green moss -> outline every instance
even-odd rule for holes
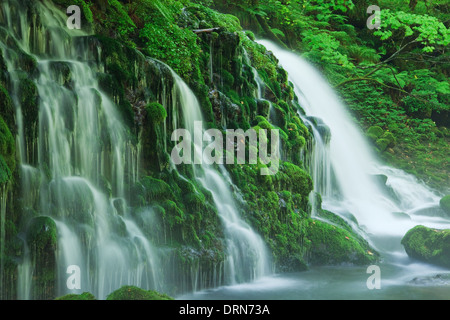
[[[90,9],[90,3],[87,3],[83,0],[54,0],[55,4],[57,4],[61,6],[66,10],[68,6],[72,5],[76,5],[81,7],[83,15],[82,16],[82,23],[84,22],[91,23],[94,21],[92,12]]]
[[[406,252],[410,257],[426,262],[446,267],[450,267],[450,229],[441,230],[430,228],[420,225],[419,225],[407,231],[401,242],[404,247]]]
[[[203,205],[205,202],[205,197],[202,193],[196,192],[192,192],[184,195],[184,202],[186,207],[189,211],[194,212],[200,210]]]
[[[225,91],[226,91],[232,88],[235,82],[235,80],[232,74],[228,71],[224,69],[223,69],[220,71],[222,83],[224,90]]]
[[[376,145],[379,151],[385,151],[388,147],[390,143],[391,142],[387,139],[379,139],[377,140],[376,141]]]
[[[308,261],[313,265],[336,265],[344,263],[351,263],[357,265],[363,265],[372,263],[376,261],[377,257],[367,244],[363,243],[356,237],[354,233],[349,230],[344,229],[338,226],[332,225],[319,220],[310,220],[307,229],[306,236],[310,243],[310,255]]]
[[[42,253],[48,250],[52,250],[56,249],[57,241],[57,235],[58,235],[55,222],[52,218],[45,216],[40,216],[32,219],[28,227],[27,232],[27,241],[28,245],[34,249],[37,254]]]
[[[0,117],[4,117],[3,118],[6,124],[10,129],[10,130],[14,128],[15,124],[14,115],[15,115],[15,111],[10,97],[6,89],[1,85],[0,86]]]
[[[164,207],[165,213],[165,217],[164,217],[171,227],[178,224],[182,224],[185,221],[186,217],[184,212],[178,206],[174,201],[170,200],[165,200],[162,204],[163,209]]]
[[[176,23],[176,16],[181,13],[182,7],[179,3],[172,1],[169,3],[157,1],[143,3],[140,12],[142,16],[143,25],[139,32],[139,39],[144,46],[144,53],[149,56],[155,58],[168,64],[178,74],[189,83],[191,79],[197,79],[199,53],[200,55],[200,49],[197,43],[197,36],[192,32],[192,28],[180,28]]]
[[[284,189],[289,190],[294,193],[297,193],[307,197],[313,188],[313,182],[309,174],[305,170],[294,164],[288,162],[284,162],[281,169],[285,175],[283,181],[282,181],[285,187]]]
[[[81,294],[69,294],[59,297],[58,297],[53,300],[97,300],[95,296],[92,294],[88,292],[85,292]]]
[[[163,122],[167,116],[167,112],[164,107],[161,104],[154,102],[149,104],[146,107],[147,115],[151,121],[155,124],[157,124]]]
[[[450,214],[450,195],[447,195],[440,199],[440,207],[448,214]]]
[[[26,241],[30,251],[31,259],[34,265],[34,272],[31,286],[32,288],[31,296],[35,299],[54,299],[56,290],[57,278],[56,256],[56,252],[58,241],[58,234],[55,221],[51,218],[46,216],[39,216],[31,219],[26,230]]]
[[[383,135],[384,131],[381,127],[377,126],[372,126],[366,132],[369,137],[375,140],[379,138]]]
[[[19,102],[21,106],[25,131],[26,136],[31,139],[34,138],[34,134],[33,129],[36,125],[38,121],[39,110],[38,99],[38,90],[35,84],[32,80],[28,79],[22,79],[19,84]]]
[[[386,131],[381,137],[381,139],[385,139],[388,143],[388,147],[393,148],[395,146],[396,140],[395,136],[390,132]]]
[[[144,188],[144,193],[147,200],[150,201],[156,200],[157,201],[162,201],[166,199],[173,199],[173,192],[171,188],[165,181],[153,178],[148,176],[140,180]]]
[[[15,160],[15,140],[8,127],[0,114],[0,184],[8,181],[11,177],[16,165]]]
[[[114,291],[107,296],[105,300],[172,300],[174,299],[165,294],[159,293],[153,290],[146,290],[133,286],[122,286],[121,288]]]

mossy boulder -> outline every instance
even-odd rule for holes
[[[377,140],[379,138],[383,135],[384,131],[381,127],[377,126],[373,126],[369,128],[366,133],[369,138],[373,140]]]
[[[366,133],[369,138],[369,139],[373,141],[376,147],[380,152],[384,152],[385,151],[389,148],[393,148],[396,144],[396,139],[394,135],[389,131],[384,131],[381,127],[377,126],[373,126],[368,129]]]
[[[401,242],[404,247],[407,254],[412,258],[429,263],[438,265],[450,268],[450,229],[438,229],[430,228],[420,225],[419,225],[407,231]]]
[[[31,254],[31,260],[34,265],[34,270],[32,282],[32,297],[35,299],[54,299],[55,295],[57,279],[56,254],[58,235],[56,224],[54,220],[47,216],[39,216],[33,218],[30,222],[27,229],[26,236],[27,243]]]
[[[148,104],[146,107],[147,114],[149,118],[154,124],[161,123],[167,117],[167,113],[165,109],[161,104],[155,102]]]
[[[286,174],[286,178],[284,181],[285,185],[284,189],[296,193],[300,194],[306,197],[312,191],[313,187],[313,182],[310,175],[303,169],[296,165],[288,162],[283,162],[282,172]]]
[[[450,215],[450,195],[448,195],[441,198],[440,203],[439,202],[441,208],[448,214]]]
[[[27,243],[30,248],[35,250],[37,254],[48,252],[48,250],[52,250],[56,249],[57,241],[57,236],[58,234],[55,221],[51,218],[46,216],[40,216],[32,219],[28,227],[26,235],[27,237]]]
[[[57,298],[54,300],[97,300],[95,296],[92,294],[88,292],[85,292],[81,294],[68,294]]]
[[[133,286],[124,286],[117,290],[116,290],[107,296],[106,300],[172,300],[174,299],[164,294],[162,294],[152,290],[146,290]]]
[[[363,265],[373,263],[377,261],[379,254],[369,246],[367,242],[351,230],[351,228],[346,224],[346,228],[336,224],[327,223],[320,220],[311,219],[307,227],[306,236],[310,244],[308,262],[312,265],[335,265],[344,264]]]

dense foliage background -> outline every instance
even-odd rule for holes
[[[449,25],[449,3],[445,1],[353,1],[211,1],[206,3],[235,14],[241,19],[244,27],[253,30],[260,37],[267,37],[300,52],[320,67],[351,109],[355,118],[365,131],[374,126],[382,128],[369,136],[374,142],[374,147],[387,162],[410,172],[442,191],[449,188],[449,108],[450,86],[448,79],[450,66],[448,47],[450,42]],[[381,29],[369,29],[366,24],[370,16],[366,11],[370,5],[378,5],[381,10]],[[390,132],[389,140],[379,138],[384,132]]]
[[[201,77],[202,54],[197,37],[186,23],[186,16],[193,11],[198,18],[198,28],[225,27],[230,31],[249,30],[258,37],[267,38],[301,53],[320,67],[351,109],[364,131],[375,125],[392,134],[387,140],[379,136],[369,135],[374,141],[374,146],[386,161],[416,175],[436,188],[443,190],[449,188],[448,164],[449,152],[449,105],[450,87],[448,79],[449,74],[449,3],[444,0],[431,1],[411,0],[380,1],[352,0],[313,1],[303,0],[285,1],[267,0],[230,0],[214,1],[210,0],[172,1],[145,0],[131,1],[105,0],[89,1],[77,0],[83,6],[86,20],[95,23],[96,30],[118,38],[140,49],[145,53],[169,64],[189,82]],[[372,4],[381,8],[381,29],[370,29],[366,26],[370,15],[366,10]],[[227,16],[210,9],[231,14]]]

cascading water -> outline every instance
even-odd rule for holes
[[[227,245],[227,257],[225,263],[225,278],[226,284],[234,284],[254,280],[271,272],[270,260],[268,251],[262,239],[239,215],[235,200],[231,191],[232,184],[231,179],[223,166],[220,166],[220,172],[212,166],[203,164],[202,166],[194,165],[194,173],[196,177],[206,189],[210,191],[213,196],[214,201],[224,226]],[[176,96],[178,96],[181,107],[183,122],[187,130],[192,136],[197,135],[201,135],[203,140],[203,126],[199,128],[195,126],[196,122],[203,124],[203,118],[199,102],[194,94],[182,79],[174,73]],[[201,158],[203,153],[202,145],[194,144],[194,158]]]
[[[105,298],[107,294],[123,285],[131,284],[145,288],[161,289],[163,278],[159,269],[158,256],[149,240],[144,237],[127,213],[124,186],[130,177],[136,177],[135,168],[130,166],[138,161],[124,161],[136,156],[137,152],[130,143],[114,104],[99,88],[95,69],[84,48],[78,49],[74,40],[84,35],[78,31],[69,31],[65,25],[66,16],[47,2],[36,2],[33,6],[33,21],[28,20],[26,7],[15,1],[2,2],[2,20],[4,37],[18,46],[17,50],[30,55],[36,60],[38,75],[34,80],[39,100],[36,138],[29,142],[24,131],[24,111],[20,100],[16,99],[21,73],[18,69],[17,54],[2,42],[0,43],[9,73],[18,126],[17,142],[20,160],[24,205],[30,208],[37,202],[37,217],[50,217],[55,223],[58,236],[58,245],[54,256],[56,261],[57,287],[54,291],[57,295],[88,290],[99,298]],[[32,278],[40,267],[25,240],[24,258],[19,266],[18,291],[19,299],[36,299]],[[81,287],[69,288],[65,282],[69,276],[66,272],[70,266],[78,266],[81,271]],[[51,227],[45,225],[46,232]],[[18,29],[17,21],[21,22]]]
[[[287,72],[306,115],[301,115],[302,119],[313,128],[315,139],[309,161],[309,167],[315,183],[315,191],[322,194],[324,208],[347,217],[349,213],[355,216],[368,240],[385,255],[401,256],[405,260],[406,254],[399,241],[408,230],[418,224],[424,223],[430,227],[441,228],[448,228],[450,223],[447,219],[427,217],[413,214],[419,209],[438,205],[441,195],[430,189],[413,177],[400,170],[381,164],[371,151],[369,145],[341,102],[328,83],[312,65],[296,54],[279,48],[268,40],[257,41],[275,54]],[[387,176],[387,185],[396,196],[389,196],[377,180],[377,175]],[[330,142],[325,141],[318,127],[326,125],[330,130]],[[393,214],[397,212],[409,213],[411,219],[400,219]]]
[[[246,50],[244,48],[244,59],[247,65],[250,66],[253,75],[253,79],[256,85],[256,89],[254,94],[256,101],[260,100],[264,101],[269,104],[268,116],[267,116],[269,123],[276,123],[276,114],[272,102],[263,98],[265,89],[265,85],[264,82],[259,75],[256,69],[252,66]],[[279,154],[280,160],[285,160],[285,156],[283,148],[283,142],[280,136],[278,138],[278,144],[279,148],[278,152]]]
[[[122,285],[133,285],[144,288],[166,291],[175,287],[178,292],[201,289],[226,283],[231,284],[254,280],[271,272],[269,255],[262,239],[240,218],[232,191],[232,182],[225,169],[220,166],[220,171],[210,166],[196,166],[194,171],[198,180],[212,195],[223,223],[227,251],[225,264],[216,270],[203,270],[194,261],[189,270],[180,270],[172,249],[156,247],[140,229],[128,207],[129,187],[138,180],[140,145],[133,145],[117,111],[117,106],[100,88],[98,74],[104,72],[104,67],[99,61],[101,47],[93,48],[88,35],[78,30],[69,30],[66,25],[67,16],[45,0],[28,6],[14,1],[3,1],[0,8],[0,47],[8,72],[9,89],[16,112],[17,135],[16,140],[21,182],[21,200],[30,217],[26,224],[33,227],[43,222],[42,233],[56,231],[57,243],[52,252],[46,251],[44,272],[35,246],[30,244],[30,235],[22,234],[23,254],[18,266],[17,293],[20,299],[46,298],[87,291],[102,299]],[[162,81],[158,99],[163,102],[171,101],[170,109],[172,124],[164,123],[164,135],[168,125],[177,128],[183,121],[193,134],[194,121],[202,121],[200,106],[194,94],[177,75],[173,73],[174,85],[171,93]],[[29,123],[29,107],[24,107],[20,94],[26,72],[21,65],[24,56],[36,64],[36,71],[29,80],[36,90],[36,125]],[[67,281],[71,272],[77,268],[81,271],[79,286],[71,286]],[[150,206],[143,214],[149,219],[154,215]],[[49,278],[45,283],[36,283],[36,279]],[[164,137],[164,152],[167,152],[166,137]]]
[[[377,264],[381,271],[381,290],[369,290],[367,283],[368,279],[367,266],[347,266],[315,267],[308,271],[264,278],[257,282],[218,290],[208,295],[208,299],[236,299],[244,296],[248,299],[265,299],[269,298],[288,299],[447,299],[450,291],[448,284],[448,269],[412,260],[407,255],[401,244],[401,239],[409,229],[419,224],[434,228],[443,229],[450,229],[450,220],[444,217],[421,215],[420,210],[437,207],[441,196],[404,171],[381,164],[371,151],[369,145],[328,83],[312,65],[296,54],[285,50],[266,40],[257,40],[279,59],[280,64],[288,73],[304,113],[299,111],[299,116],[312,130],[314,137],[303,158],[314,180],[314,189],[310,198],[314,213],[314,192],[322,195],[322,207],[339,215],[345,220],[381,254],[381,260]],[[377,175],[387,176],[387,183],[383,187],[377,180]],[[204,299],[206,295],[188,295],[187,298]],[[409,215],[407,220],[404,215],[399,217],[393,213],[403,212]],[[352,222],[355,216],[360,225]]]

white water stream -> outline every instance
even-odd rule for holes
[[[270,256],[263,240],[239,215],[236,201],[233,197],[231,190],[232,184],[231,180],[223,166],[219,166],[220,171],[211,165],[204,164],[200,166],[194,164],[194,172],[196,177],[206,189],[212,193],[214,202],[224,226],[225,234],[227,238],[227,256],[225,266],[225,278],[226,284],[233,284],[251,281],[259,278],[264,275],[270,274],[271,270],[271,265]],[[180,100],[182,115],[184,124],[192,136],[200,134],[203,137],[204,128],[195,127],[195,122],[198,121],[202,124],[204,123],[200,105],[196,97],[192,91],[179,76],[173,73],[175,81],[175,87],[178,93]],[[202,146],[195,142],[194,149],[193,158],[201,158],[203,154],[203,150]],[[201,131],[195,134],[195,130]]]
[[[311,126],[315,138],[306,157],[311,175],[314,182],[314,191],[320,193],[323,199],[322,207],[339,215],[352,225],[351,216],[355,217],[359,224],[356,229],[381,255],[381,260],[378,264],[381,271],[381,290],[369,290],[365,282],[370,275],[366,271],[367,266],[338,266],[313,268],[306,272],[266,277],[255,283],[238,286],[228,286],[181,297],[189,299],[448,299],[450,295],[450,274],[447,269],[409,259],[400,241],[407,231],[417,225],[423,225],[434,228],[446,229],[450,228],[450,218],[440,215],[423,214],[427,211],[439,211],[439,201],[443,194],[428,187],[413,176],[402,171],[385,165],[376,157],[364,135],[352,119],[346,107],[320,72],[305,59],[294,53],[280,48],[268,40],[257,40],[278,58],[280,64],[288,73],[301,106],[306,114],[299,114],[303,121]],[[329,141],[320,134],[323,128],[328,126],[331,136]],[[386,186],[380,184],[378,175],[387,176]],[[405,213],[410,217],[403,215],[395,215],[400,212]]]

